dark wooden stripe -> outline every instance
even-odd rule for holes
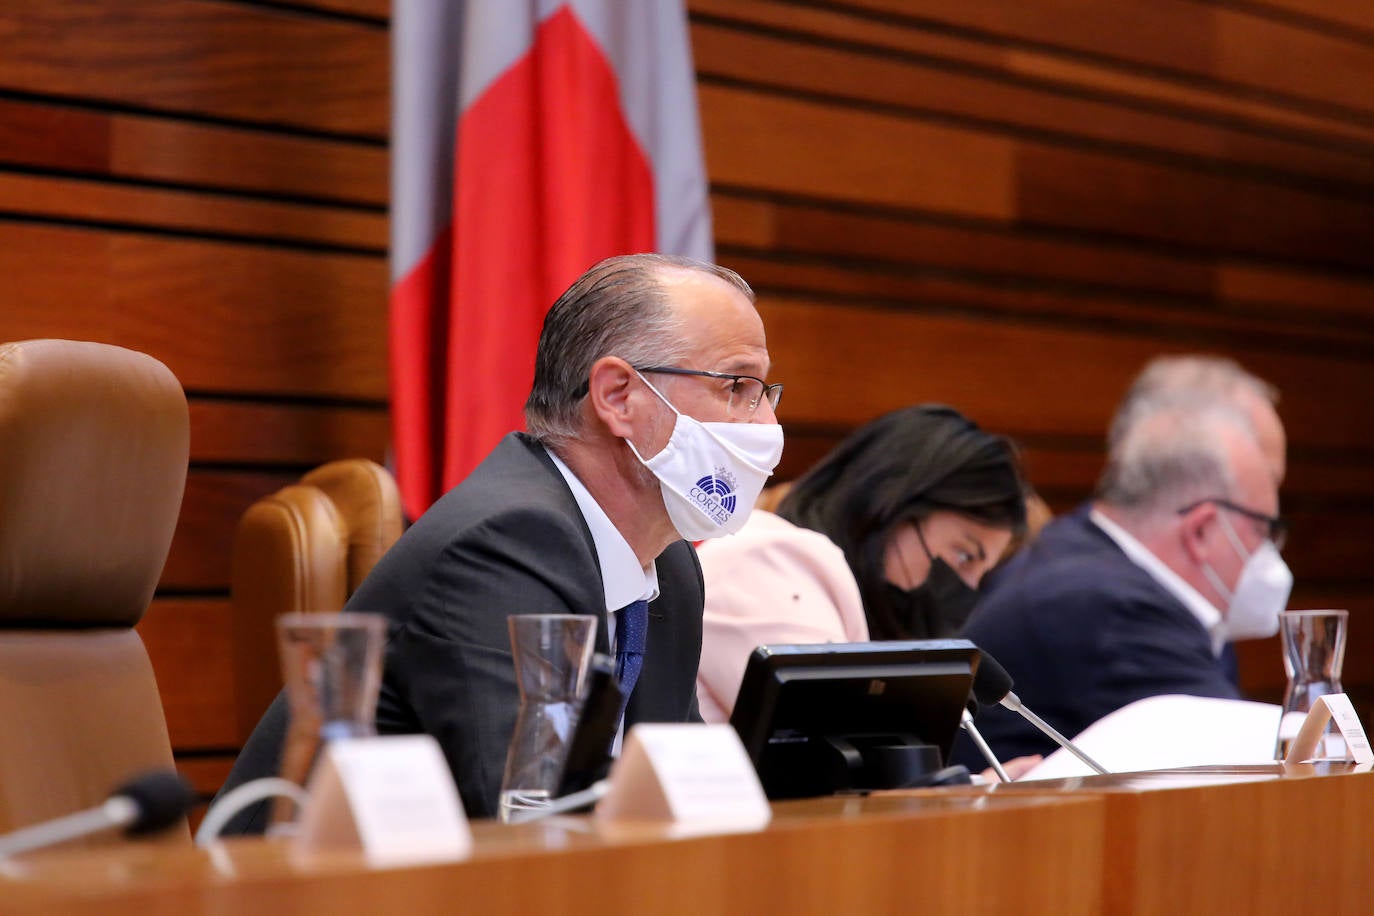
[[[971,74],[943,65],[892,59],[864,49],[836,49],[699,22],[693,30],[697,66],[701,75],[743,81],[764,90],[802,91],[824,99],[879,104],[927,119],[935,117],[1033,139],[1048,139],[1113,148],[1121,153],[1149,158],[1169,153],[1197,161],[1225,162],[1284,175],[1304,176],[1324,184],[1347,182],[1367,186],[1374,182],[1374,162],[1367,149],[1359,153],[1325,149],[1319,137],[1264,136],[1223,125],[1203,123],[1192,116],[1173,115],[1122,105],[1118,99],[1086,98],[1065,92],[1064,87],[1027,85],[1000,74]]]
[[[387,195],[387,155],[383,148],[354,142],[283,135],[265,130],[216,126],[156,116],[108,112],[85,106],[0,98],[0,164],[27,166],[50,172],[97,176],[176,186],[294,198],[352,202],[375,207],[385,206]]]
[[[1286,22],[1306,30],[1323,32],[1345,40],[1374,44],[1374,9],[1364,0],[1202,0],[1212,5],[1233,9]]]
[[[384,254],[387,246],[387,221],[384,214],[353,208],[251,200],[217,194],[130,186],[89,180],[0,173],[0,214],[43,217],[68,222],[160,230],[207,236],[308,243]]]
[[[1022,283],[1011,277],[968,276],[942,268],[863,269],[791,258],[767,259],[722,246],[718,259],[747,276],[757,291],[772,293],[823,296],[844,304],[885,306],[914,311],[962,312],[1033,321],[1041,319],[1094,330],[1140,331],[1188,346],[1249,343],[1360,357],[1374,356],[1374,321],[1361,317],[1338,325],[1315,322],[1302,309],[1274,310],[1274,314],[1249,315],[1233,311],[1212,299],[1193,300],[1127,295],[1095,289],[1065,289],[1041,283]]]
[[[253,502],[296,480],[299,475],[292,472],[273,473],[257,471],[210,471],[192,470],[188,477],[180,515],[159,587],[164,590],[210,592],[227,592],[229,586],[233,539],[238,520]]]
[[[1016,435],[1024,433],[1100,437],[1121,393],[1141,366],[1156,354],[1180,351],[1180,342],[1150,336],[1047,327],[965,317],[851,307],[797,297],[764,297],[760,302],[776,379],[788,385],[783,408],[784,420],[818,424],[849,424],[916,401],[938,401],[957,405],[986,426]],[[1217,346],[1213,349],[1235,357],[1283,390],[1283,412],[1291,440],[1309,447],[1374,451],[1374,401],[1359,396],[1332,400],[1331,393],[1368,391],[1369,361],[1264,349]]]
[[[12,89],[102,101],[140,109],[348,136],[385,138],[388,127],[387,33],[355,22],[303,17],[285,11],[196,0],[130,0],[116,4],[95,0],[50,3],[43,0],[16,0],[6,7],[6,52],[0,56],[0,84]]]
[[[210,401],[193,398],[190,403],[191,433],[191,460],[193,464],[231,464],[303,466],[310,467],[343,457],[365,457],[380,463],[385,460],[389,423],[386,408],[335,407],[331,406]]]
[[[173,749],[226,748],[237,745],[232,661],[229,655],[231,624],[227,599],[160,599],[156,599],[137,628],[146,646],[159,684]]]
[[[1314,194],[1207,171],[1192,171],[1123,160],[1099,153],[1024,143],[1017,151],[1017,215],[1028,225],[1111,233],[1115,238],[1165,242],[1219,255],[1264,256],[1367,270],[1374,269],[1374,248],[1367,244],[1366,228],[1374,223],[1374,203]]]
[[[1183,0],[1121,0],[1104,9],[1090,0],[1067,2],[1001,0],[969,5],[961,0],[927,0],[915,12],[906,0],[849,0],[847,6],[913,25],[938,24],[959,30],[964,36],[1004,42],[1018,48],[1056,50],[1190,78],[1271,99],[1298,101],[1336,116],[1367,117],[1374,112],[1374,102],[1360,81],[1374,68],[1374,49],[1350,40],[1229,9],[1213,9]]]
[[[765,35],[798,39],[823,47],[853,48],[873,56],[894,57],[964,73],[1006,78],[1018,85],[1038,87],[1067,95],[1106,100],[1122,106],[1294,137],[1327,138],[1325,142],[1342,141],[1366,148],[1374,139],[1374,126],[1353,121],[1344,113],[1332,115],[1301,104],[1263,99],[1229,86],[1200,81],[1185,74],[1146,69],[1118,58],[1005,40],[987,33],[972,33],[939,23],[880,16],[858,8],[800,6],[781,0],[690,0],[694,21],[746,29]],[[1037,3],[1025,7],[1034,16]]]

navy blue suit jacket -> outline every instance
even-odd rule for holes
[[[1239,699],[1239,692],[1212,650],[1210,637],[1195,615],[1136,564],[1089,517],[1089,504],[1049,524],[1029,547],[1012,558],[985,587],[985,594],[961,633],[996,658],[1013,678],[1013,689],[1028,707],[1070,738],[1105,715],[1139,699],[1168,693]],[[976,724],[999,759],[1052,751],[1058,746],[1011,711],[996,707],[980,712]],[[968,742],[959,743],[953,758],[974,770],[987,765]]]
[[[382,613],[388,618],[388,642],[376,720],[378,733],[428,733],[436,738],[448,761],[469,817],[493,817],[519,701],[507,625],[512,614],[580,614],[597,616],[596,651],[608,652],[603,582],[593,540],[570,489],[542,446],[525,434],[509,434],[471,475],[432,506],[387,552],[349,600],[346,610]],[[656,559],[660,597],[650,604],[643,668],[625,714],[625,723],[700,721],[694,688],[701,647],[704,586],[694,547],[679,540]],[[257,777],[276,774],[287,723],[287,705],[280,694],[250,737],[222,791]],[[232,820],[226,832],[254,832],[265,828],[266,805]]]

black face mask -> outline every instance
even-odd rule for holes
[[[979,596],[941,557],[931,559],[929,575],[920,586],[907,591],[888,582],[888,596],[897,622],[906,639],[933,639],[954,637],[959,632],[974,608]]]

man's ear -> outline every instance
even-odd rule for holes
[[[599,358],[592,366],[589,375],[588,400],[593,410],[611,434],[619,438],[629,438],[633,431],[631,422],[633,411],[632,395],[636,374],[632,367],[624,360],[613,356]]]
[[[1210,503],[1202,503],[1183,515],[1178,529],[1184,551],[1190,559],[1199,564],[1208,561],[1210,557],[1209,536],[1216,520],[1218,510],[1216,506]]]

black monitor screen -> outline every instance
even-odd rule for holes
[[[731,718],[770,798],[793,798],[912,785],[919,775],[939,769],[948,758],[970,692],[979,657],[977,647],[965,640],[926,640],[865,643],[761,646],[750,656]]]

